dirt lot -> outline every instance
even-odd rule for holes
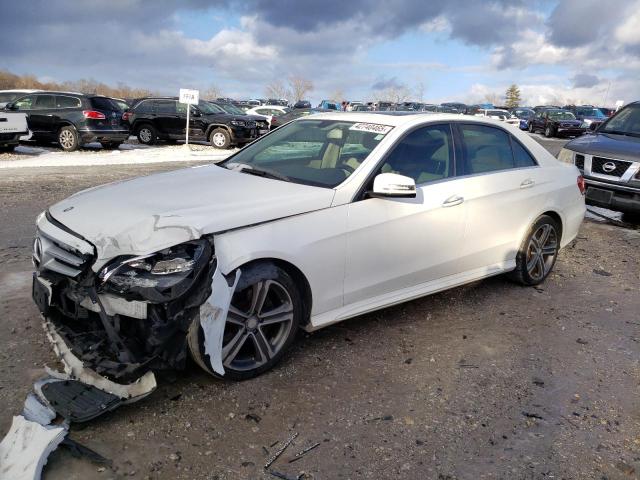
[[[522,288],[498,277],[366,315],[309,335],[302,335],[290,355],[277,369],[252,381],[230,383],[213,380],[194,366],[174,378],[160,378],[158,391],[142,402],[122,408],[86,425],[73,425],[70,436],[113,460],[113,468],[103,468],[58,449],[49,459],[44,479],[124,478],[183,479],[247,479],[272,478],[261,467],[277,447],[270,446],[298,431],[294,444],[272,468],[293,477],[303,471],[315,479],[626,479],[640,476],[640,368],[640,232],[586,220],[575,243],[562,251],[553,273],[540,288]],[[126,177],[186,166],[182,163],[157,165],[5,170],[0,175],[0,389],[0,432],[5,433],[44,364],[56,364],[30,297],[30,254],[34,217],[48,205],[80,189]],[[295,463],[287,463],[294,453],[318,441],[320,446]],[[556,152],[563,143],[555,140],[546,145]]]

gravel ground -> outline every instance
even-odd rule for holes
[[[178,376],[160,378],[158,390],[144,401],[122,408],[85,425],[73,425],[70,436],[113,460],[113,467],[100,467],[60,449],[53,453],[45,470],[44,479],[132,478],[175,479],[273,479],[261,467],[281,442],[297,431],[300,435],[272,469],[294,476],[304,471],[310,479],[619,479],[637,478],[640,471],[640,416],[638,355],[640,351],[640,232],[586,220],[576,241],[561,252],[553,274],[538,288],[523,288],[497,277],[366,315],[301,337],[286,360],[274,370],[254,380],[238,383],[215,381],[193,365]],[[123,178],[183,167],[186,163],[152,165],[72,168],[6,169],[0,176],[0,337],[0,432],[5,433],[44,364],[56,364],[30,297],[30,255],[34,216],[48,205],[86,187]],[[294,463],[288,463],[294,453],[318,441],[321,445]],[[555,154],[564,141],[538,139]]]

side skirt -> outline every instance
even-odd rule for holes
[[[340,308],[312,316],[305,330],[310,332],[343,320],[408,301],[455,287],[510,271],[516,267],[515,259],[458,274],[452,275],[404,289],[385,294],[369,299],[344,306]]]

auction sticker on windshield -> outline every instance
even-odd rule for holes
[[[394,127],[385,125],[368,123],[356,123],[350,127],[349,130],[369,132],[374,133],[385,134],[389,132]]]

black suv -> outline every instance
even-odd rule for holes
[[[185,139],[186,129],[186,115],[188,105],[179,103],[177,97],[155,97],[140,99],[124,115],[131,127],[131,131],[135,133],[141,143],[149,145],[155,144],[159,140],[176,141]],[[224,149],[234,145],[241,146],[254,140],[258,137],[256,122],[240,115],[232,115],[206,101],[202,101],[197,105],[191,105],[189,135],[190,139],[208,141],[214,147]]]
[[[28,126],[34,140],[54,142],[58,142],[64,151],[73,151],[83,144],[97,141],[101,143],[104,148],[116,148],[129,137],[129,125],[123,118],[123,111],[117,103],[108,97],[65,92],[54,92],[48,91],[28,94],[6,105],[5,110],[20,111],[26,114]]]
[[[608,208],[625,213],[627,218],[634,222],[640,223],[640,102],[635,102],[626,106],[600,125],[594,132],[567,143],[558,156],[560,160],[575,164],[583,175],[587,186],[586,195],[587,204]]]

